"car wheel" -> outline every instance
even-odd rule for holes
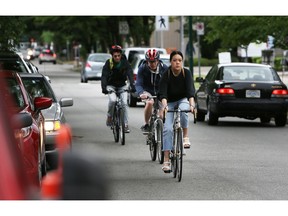
[[[131,107],[136,107],[137,105],[137,98],[133,97],[132,93],[129,93],[127,98],[127,102],[130,108]]]
[[[56,64],[56,61],[54,61],[53,64]]]
[[[261,117],[260,120],[262,124],[269,123],[270,123],[271,119],[270,117]]]
[[[208,107],[207,118],[208,125],[217,125],[218,123],[218,117],[215,113],[211,112],[210,103],[208,103]]]
[[[199,110],[197,110],[197,114],[196,118],[197,116],[197,121],[202,122],[205,120],[205,113]]]
[[[276,116],[275,117],[275,125],[279,127],[284,127],[286,125],[287,121],[287,113],[282,113],[284,114],[280,114]]]
[[[39,64],[42,64],[42,61],[39,61]]]

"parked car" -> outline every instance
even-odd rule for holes
[[[8,53],[0,53],[0,70],[7,70],[26,73],[33,73],[29,68],[29,67],[24,59],[17,53],[12,52]]]
[[[34,190],[35,186],[30,183],[28,179],[27,174],[25,171],[23,158],[20,151],[20,146],[17,144],[21,144],[22,137],[21,128],[26,128],[31,127],[32,123],[32,116],[28,113],[13,113],[13,110],[10,109],[12,105],[12,98],[7,87],[5,82],[0,78],[0,100],[6,103],[1,102],[0,105],[0,171],[0,200],[19,200],[34,199],[37,195],[31,192]]]
[[[38,67],[34,65],[31,61],[27,60],[25,61],[27,65],[32,73],[39,73]]]
[[[287,87],[282,81],[275,70],[269,65],[249,63],[229,63],[225,64],[218,64],[212,67],[204,79],[198,76],[195,80],[201,83],[199,88],[196,92],[197,112],[197,121],[204,121],[206,114],[208,125],[217,125],[219,117],[231,116],[253,120],[257,118],[260,118],[261,123],[269,123],[272,118],[274,118],[276,126],[285,126],[287,119],[288,92]]]
[[[49,108],[41,110],[42,113],[45,119],[45,133],[46,131],[45,140],[45,150],[47,157],[47,161],[51,169],[55,167],[55,154],[57,154],[57,151],[55,143],[55,138],[59,132],[62,125],[66,123],[63,107],[73,106],[73,98],[62,98],[58,100],[53,89],[50,84],[48,79],[43,75],[39,73],[37,74],[26,74],[22,73],[20,76],[26,89],[33,99],[37,97],[47,97],[52,99],[52,104]]]
[[[38,57],[39,63],[40,64],[42,64],[44,62],[49,62],[55,64],[56,64],[57,60],[57,56],[56,53],[53,53],[55,52],[49,49],[43,49]]]
[[[51,106],[52,102],[51,98],[43,97],[36,97],[33,101],[28,94],[20,77],[17,72],[9,71],[0,71],[0,79],[5,81],[7,84],[8,92],[12,98],[14,103],[10,108],[14,114],[23,113],[29,113],[31,116],[33,121],[31,126],[21,128],[21,133],[24,141],[18,144],[23,156],[24,162],[24,166],[30,181],[36,186],[40,186],[42,178],[46,173],[46,162],[45,147],[44,143],[45,139],[45,132],[44,117],[41,112],[41,110],[46,109]]]
[[[124,49],[123,48],[123,52],[127,58],[127,59],[131,64],[134,59],[136,53],[137,54],[144,54],[150,49],[155,49],[159,51],[161,55],[162,54],[167,54],[167,50],[165,48],[147,47],[129,47]]]
[[[105,53],[92,53],[91,55],[90,53],[84,65],[83,66],[81,73],[81,81],[82,83],[86,83],[90,80],[101,80],[102,73],[102,69],[105,63],[108,59],[112,57],[111,54]]]
[[[133,72],[133,76],[135,83],[137,78],[138,69],[143,63],[145,60],[145,54],[136,54],[135,53],[134,58],[131,64],[131,65]],[[127,98],[127,102],[130,107],[134,107],[137,106],[137,102],[141,102],[141,100],[139,96],[135,93],[129,93]],[[160,54],[160,58],[162,62],[168,66],[170,66],[170,55],[168,54]]]

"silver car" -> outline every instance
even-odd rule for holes
[[[45,132],[46,130],[45,147],[46,154],[49,158],[49,154],[52,154],[58,151],[57,150],[55,144],[55,138],[58,133],[58,131],[61,127],[62,124],[66,123],[64,112],[62,108],[74,105],[73,104],[73,98],[62,98],[58,100],[49,82],[50,79],[40,73],[29,74],[25,73],[21,73],[20,75],[26,89],[30,95],[33,100],[36,97],[44,96],[47,97],[52,98],[52,105],[47,109],[41,110],[42,113],[45,119]],[[49,161],[48,162],[49,165]]]
[[[89,54],[89,55],[85,63],[81,72],[81,82],[83,83],[87,83],[89,79],[90,80],[101,80],[102,73],[102,69],[105,63],[108,59],[112,57],[110,54],[106,53],[92,53],[94,54]]]

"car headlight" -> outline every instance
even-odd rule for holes
[[[58,120],[54,121],[45,121],[45,130],[48,131],[56,131],[60,129],[61,127],[61,122]]]

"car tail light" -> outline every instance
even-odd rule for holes
[[[43,57],[43,56],[42,52],[39,56],[40,58]]]
[[[276,89],[272,91],[272,97],[284,97],[284,98],[288,97],[288,91],[284,89]]]
[[[56,58],[56,54],[54,52],[53,57]]]
[[[216,93],[223,95],[223,94],[228,95],[234,95],[234,89],[230,88],[220,88],[216,90]]]

